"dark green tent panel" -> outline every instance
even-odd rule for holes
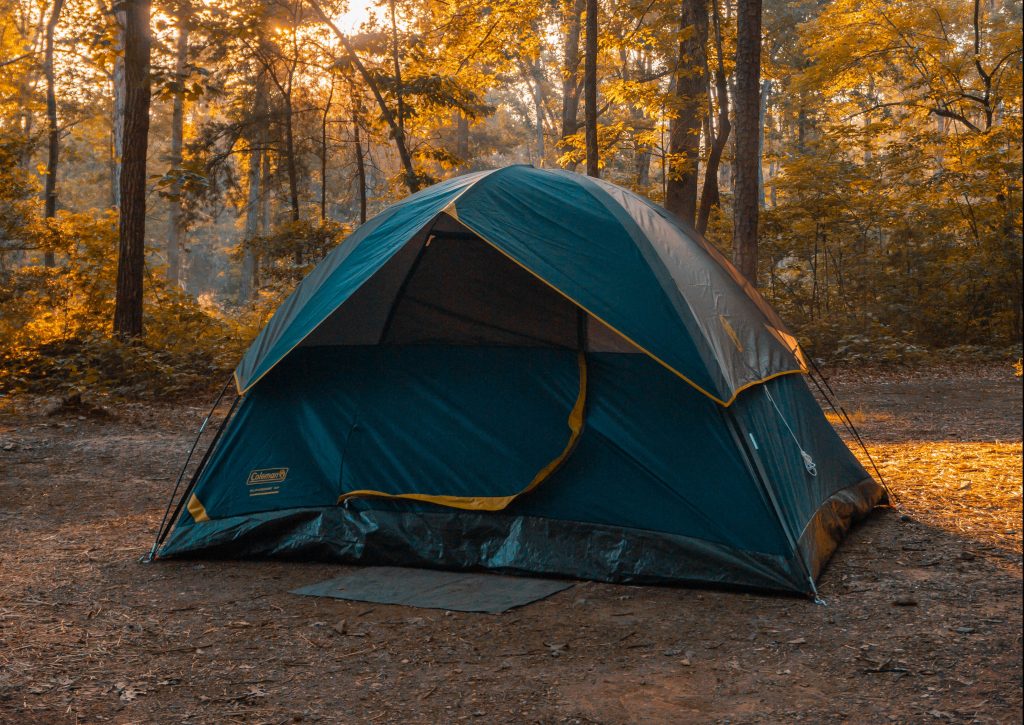
[[[653,204],[615,186],[565,172],[511,167],[454,179],[411,196],[364,225],[321,263],[282,306],[235,370],[241,401],[188,491],[157,555],[283,556],[458,568],[486,568],[628,582],[698,581],[806,593],[846,530],[885,496],[830,427],[803,380],[803,357],[773,311],[716,251]]]

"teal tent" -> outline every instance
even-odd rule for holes
[[[197,554],[237,557],[266,556],[453,568],[482,568],[626,582],[702,582],[813,594],[816,577],[851,524],[884,499],[884,491],[864,470],[830,426],[804,381],[805,359],[773,309],[716,250],[662,208],[613,184],[567,172],[515,166],[458,177],[412,195],[365,223],[308,275],[260,333],[234,372],[240,399],[158,539],[157,558]]]

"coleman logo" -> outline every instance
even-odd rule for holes
[[[288,468],[269,468],[267,469],[256,469],[251,471],[248,476],[247,485],[255,485],[277,483],[281,483],[287,478]]]

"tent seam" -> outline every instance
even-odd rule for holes
[[[673,308],[678,307],[671,299],[673,293],[688,312],[708,351],[712,360],[719,369],[718,376],[731,388],[727,379],[723,372],[724,366],[712,347],[707,342],[711,337],[709,330],[702,323],[700,318],[688,299],[679,289],[667,266],[653,247],[653,258],[645,252],[638,242],[638,237],[644,237],[643,231],[627,212],[623,215],[632,227],[632,231],[615,212],[615,207],[623,208],[611,195],[597,184],[587,183],[588,177],[581,177],[573,180],[612,214],[620,224],[645,262],[649,266],[656,281],[666,295]],[[653,268],[655,262],[660,267],[672,288],[666,289],[666,284]],[[714,377],[702,352],[701,360],[709,377]],[[681,319],[685,328],[692,333],[685,321]]]

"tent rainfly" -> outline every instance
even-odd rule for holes
[[[466,175],[435,185],[394,204],[360,227],[307,276],[259,334],[234,372],[239,400],[157,539],[156,559],[200,554],[229,557],[267,556],[462,569],[486,569],[632,583],[695,582],[814,594],[816,578],[849,527],[886,497],[833,430],[804,381],[805,360],[796,342],[764,299],[712,246],[657,205],[610,183],[568,172],[513,166]]]

